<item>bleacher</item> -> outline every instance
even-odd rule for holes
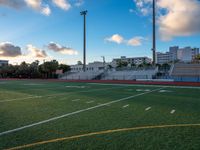
[[[171,70],[171,75],[174,80],[175,78],[175,81],[187,81],[196,82],[200,82],[200,64],[175,64],[173,67],[172,72]]]
[[[126,70],[122,71],[108,71],[104,76],[102,79],[103,80],[129,80],[144,79],[152,79],[155,74],[157,73],[157,69],[152,69],[150,70],[130,70],[124,71]]]
[[[69,80],[128,80],[145,79],[151,79],[155,76],[158,71],[158,69],[156,68],[152,69],[147,69],[129,70],[120,70],[116,71],[116,70],[95,71],[77,72],[72,72],[66,73],[60,77],[60,79]]]
[[[84,72],[74,72],[63,75],[60,79],[71,80],[92,80],[96,78],[98,76],[104,72],[102,71],[88,71]]]

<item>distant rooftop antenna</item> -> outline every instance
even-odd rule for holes
[[[153,10],[152,8],[153,12],[152,18],[153,22],[153,39],[152,37],[153,40],[152,45],[153,59],[153,65],[157,64],[156,63],[156,12],[155,8],[156,10],[155,6],[155,2],[156,4],[155,0],[153,0]]]
[[[79,13],[84,17],[84,27],[83,40],[83,70],[85,73],[86,69],[86,16],[88,11],[86,10]]]

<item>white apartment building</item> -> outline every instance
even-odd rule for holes
[[[104,64],[106,68],[107,64],[105,64],[102,62],[95,61],[95,62],[87,64],[86,67],[86,71],[95,71],[93,72],[97,71],[101,71],[104,70]],[[71,66],[71,72],[83,72],[83,65],[77,65],[79,64],[75,65],[71,65],[70,68]]]
[[[186,48],[179,49],[178,52],[177,56],[180,61],[187,62],[191,62],[195,57],[195,56],[199,54],[199,48],[198,48],[184,47]]]
[[[156,59],[158,64],[162,64],[176,61],[177,60],[181,61],[182,62],[191,62],[195,57],[195,56],[199,54],[199,48],[193,48],[189,47],[181,48],[181,49],[177,46],[173,47],[171,47],[169,48],[169,52],[164,53],[158,52],[157,53]]]
[[[134,57],[126,58],[125,56],[121,56],[121,58],[117,58],[113,59],[113,61],[111,63],[113,67],[116,67],[119,62],[127,62],[129,65],[134,64],[138,65],[144,63],[151,63],[152,61],[150,58],[146,57]]]

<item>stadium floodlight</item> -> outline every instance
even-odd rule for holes
[[[153,59],[153,65],[155,65],[156,61],[156,15],[155,4],[155,0],[153,0],[153,10],[152,8],[153,12],[152,16],[153,24],[153,28],[152,41],[153,39],[152,45]]]
[[[88,11],[86,10],[79,13],[84,17],[84,27],[83,40],[83,70],[85,73],[86,69],[86,16]]]
[[[101,56],[103,60],[103,67],[105,71],[105,56]]]

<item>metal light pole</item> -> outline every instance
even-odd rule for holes
[[[83,40],[83,70],[85,73],[86,69],[86,16],[88,11],[86,10],[79,13],[82,15],[83,15],[84,19],[84,27]]]
[[[153,53],[153,65],[155,65],[156,61],[156,19],[155,4],[155,0],[153,0],[153,13],[152,17],[153,23],[153,42],[152,47],[153,45],[152,49]]]
[[[103,60],[103,65],[105,71],[105,56],[101,56]]]

